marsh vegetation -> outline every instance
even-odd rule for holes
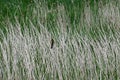
[[[84,0],[39,0],[33,0],[29,1],[23,0],[11,0],[7,1],[5,0],[0,3],[1,7],[0,16],[0,80],[119,80],[120,78],[120,65],[119,67],[120,61],[120,21],[120,5],[119,7],[120,1],[118,0],[113,1],[111,0],[88,0],[90,1]]]

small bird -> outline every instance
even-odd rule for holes
[[[52,49],[54,44],[54,40],[52,38],[51,40],[51,49]]]

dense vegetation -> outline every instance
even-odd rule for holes
[[[120,30],[120,1],[116,0],[112,1],[113,0],[0,0],[0,80],[120,80],[120,67],[119,65],[120,61]]]

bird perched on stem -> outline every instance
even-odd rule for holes
[[[54,40],[52,38],[51,40],[51,44],[50,42],[51,46],[51,50],[52,49],[54,44]]]

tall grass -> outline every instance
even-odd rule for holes
[[[120,18],[119,13],[119,5],[111,1],[107,3],[103,1],[97,2],[96,1],[92,2],[87,1],[80,3],[78,0],[78,3],[74,1],[65,1],[59,0],[54,3],[50,0],[41,2],[36,0],[33,5],[27,8],[26,15],[21,17],[21,13],[17,15],[16,14],[9,16],[6,18],[3,16],[5,20],[0,24],[0,76],[0,80],[120,80],[120,65],[119,67],[120,60],[120,54],[119,56],[120,48],[120,39],[119,34],[120,36],[119,27],[120,23],[119,22]],[[51,40],[54,40],[53,46],[51,49]],[[95,4],[94,6],[91,4]]]

